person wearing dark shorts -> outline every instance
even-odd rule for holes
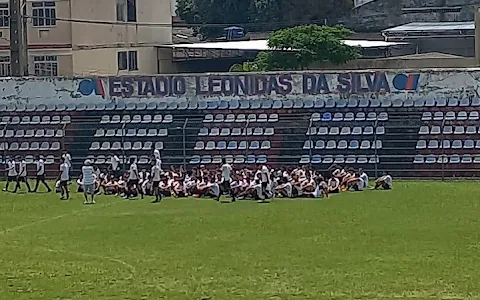
[[[155,200],[152,202],[155,203],[160,202],[162,198],[162,194],[160,192],[159,187],[161,179],[161,170],[155,160],[152,160],[151,162],[152,168],[151,166],[152,185],[153,195],[155,196]]]
[[[27,175],[27,167],[25,159],[21,159],[19,165],[19,170],[15,188],[13,192],[14,193],[16,193],[19,188],[21,188],[20,183],[25,183],[26,186],[29,193],[31,192],[31,189],[28,182]]]
[[[60,166],[59,181],[59,186],[61,193],[61,200],[68,200],[69,198],[68,182],[70,181],[69,172],[70,168],[66,158],[62,156],[62,163]]]
[[[7,175],[7,180],[5,188],[3,190],[4,192],[8,192],[8,188],[10,183],[12,182],[16,182],[18,174],[17,169],[16,170],[17,165],[15,159],[11,158],[13,159],[7,159],[7,167],[6,171],[8,172]]]
[[[139,176],[138,169],[135,158],[131,158],[130,161],[129,175],[127,183],[127,191],[126,196],[128,200],[129,197],[133,197],[139,194],[140,194],[142,199],[143,199],[143,194],[139,185]]]
[[[40,182],[46,187],[48,193],[50,193],[52,191],[50,187],[48,185],[45,180],[45,164],[43,158],[39,156],[37,156],[37,159],[35,163],[36,167],[36,183],[33,192],[37,192]]]

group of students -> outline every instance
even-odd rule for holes
[[[15,186],[12,192],[15,193],[21,188],[21,183],[23,183],[29,193],[33,193],[37,192],[41,182],[49,193],[52,190],[48,184],[45,179],[45,162],[42,156],[38,155],[33,162],[35,166],[35,176],[31,176],[31,174],[28,174],[28,164],[25,158],[20,156],[12,157],[8,157],[6,160],[6,166],[7,178],[5,188],[2,190],[5,192],[10,192],[9,187],[11,183],[15,183]],[[62,155],[62,160],[66,167],[66,172],[68,175],[68,171],[71,167],[71,157],[69,153],[65,151]],[[35,178],[35,185],[32,190],[29,181],[29,176]]]
[[[107,195],[118,195],[126,199],[134,199],[138,197],[151,196],[155,197],[154,202],[160,202],[163,197],[209,197],[219,201],[222,195],[229,194],[233,203],[238,199],[252,199],[262,202],[266,202],[275,197],[293,198],[300,197],[320,198],[344,191],[360,191],[369,187],[369,176],[361,169],[346,168],[339,165],[333,165],[324,173],[314,170],[307,166],[273,169],[264,164],[251,168],[243,168],[234,170],[233,166],[224,160],[219,168],[209,169],[202,165],[185,171],[182,166],[176,170],[173,166],[167,171],[162,170],[162,162],[159,151],[155,150],[152,154],[149,167],[139,170],[135,157],[131,158],[127,172],[122,172],[120,168],[120,160],[117,155],[112,153],[108,169],[101,171],[87,159],[77,180],[78,192],[84,193],[85,204],[95,204],[94,196],[102,192]],[[36,169],[36,183],[33,191],[28,183],[27,164],[24,158],[18,157],[7,159],[7,182],[3,191],[9,191],[9,184],[15,182],[14,194],[24,184],[29,192],[37,192],[41,182],[50,193],[51,189],[45,179],[45,163],[42,157],[38,155],[34,162]],[[71,155],[64,151],[62,157],[55,189],[61,196],[63,200],[69,199],[70,195],[69,189],[71,164]],[[392,178],[389,173],[385,173],[376,180],[373,189],[392,189]]]
[[[128,171],[124,173],[119,172],[119,161],[117,155],[112,155],[109,169],[102,172],[98,169],[93,168],[90,161],[86,161],[78,180],[79,192],[85,192],[85,203],[94,203],[93,195],[102,192],[107,195],[119,195],[126,199],[134,199],[138,197],[151,196],[155,197],[154,202],[160,202],[163,197],[208,197],[219,201],[222,195],[229,194],[233,203],[238,199],[252,199],[262,203],[276,197],[293,198],[300,197],[304,198],[308,197],[312,198],[329,197],[330,194],[345,191],[360,191],[368,188],[369,182],[368,175],[361,169],[345,168],[339,165],[332,165],[325,174],[311,169],[307,166],[292,168],[283,168],[276,169],[270,168],[266,165],[259,165],[255,168],[243,168],[234,171],[233,167],[224,160],[219,168],[208,169],[204,166],[195,167],[190,170],[184,170],[182,166],[176,170],[173,166],[167,171],[163,171],[160,153],[157,151],[152,154],[149,168],[139,170],[135,159],[130,159]],[[375,181],[374,189],[392,189],[392,178],[390,174],[386,173]],[[86,200],[88,195],[92,196],[90,201]]]

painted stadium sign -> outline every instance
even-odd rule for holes
[[[186,76],[111,77],[100,79],[84,79],[79,82],[78,91],[82,96],[89,96],[93,94],[104,97],[112,97],[129,98],[136,97],[141,98],[186,97],[190,96],[206,98],[213,97],[241,97],[268,96],[277,95],[282,96],[304,94],[312,95],[329,94],[359,94],[370,93],[413,92],[417,90],[421,74],[413,74],[378,72],[370,72],[366,73],[344,73],[334,74],[314,73],[292,74],[260,74],[234,75],[230,74]]]
[[[16,79],[10,78],[0,80],[0,88],[2,92],[2,104],[15,103],[32,103],[36,101],[44,103],[94,103],[110,101],[177,101],[209,99],[229,101],[233,99],[244,99],[259,100],[263,99],[278,100],[314,99],[367,98],[413,98],[468,97],[480,95],[480,69],[471,69],[467,70],[432,70],[419,72],[397,71],[377,71],[325,73],[317,72],[261,73],[236,74],[232,73],[218,74],[203,74],[105,77],[95,78],[48,78],[44,77]]]

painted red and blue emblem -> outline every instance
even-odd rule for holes
[[[80,81],[78,88],[78,92],[84,96],[89,96],[93,94],[94,93],[95,95],[105,97],[105,91],[103,83],[101,79],[84,79]]]
[[[393,86],[396,90],[403,91],[413,91],[417,90],[419,84],[420,74],[399,74],[395,75],[392,81]]]

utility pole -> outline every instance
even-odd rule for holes
[[[474,42],[475,46],[475,53],[476,63],[478,67],[480,64],[480,6],[475,6],[474,14],[475,34]]]
[[[10,20],[10,44],[11,56],[10,56],[12,76],[17,77],[28,76],[28,55],[27,32],[26,4],[26,0],[9,0]]]

